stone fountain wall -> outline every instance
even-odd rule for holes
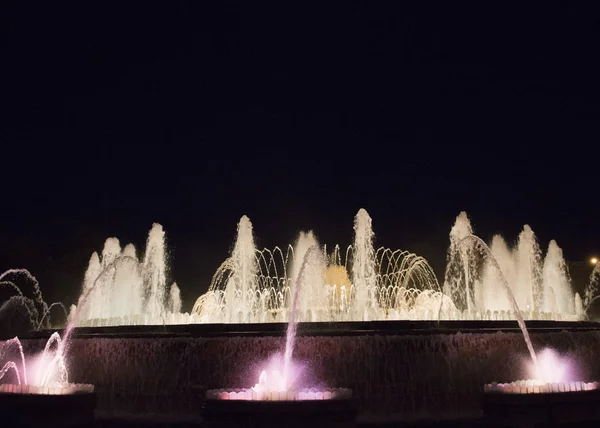
[[[319,380],[322,385],[353,388],[360,414],[399,414],[403,417],[463,415],[476,413],[479,409],[483,385],[492,381],[505,382],[526,378],[523,362],[528,354],[521,334],[499,333],[458,333],[445,335],[327,336],[298,337],[294,358],[307,363],[307,381]],[[99,396],[98,409],[107,412],[137,412],[196,413],[200,411],[202,399],[207,388],[250,387],[256,382],[262,362],[274,353],[282,351],[284,339],[280,337],[190,338],[161,337],[157,338],[108,338],[72,339],[69,351],[70,381],[95,384]],[[600,380],[600,331],[582,332],[535,333],[531,336],[537,350],[549,345],[561,353],[569,353],[580,369],[579,377],[583,380]],[[43,348],[45,340],[32,339],[25,341],[26,353]]]

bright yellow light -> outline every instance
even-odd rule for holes
[[[594,257],[590,259],[590,263],[594,265],[598,262],[598,259],[595,257]]]

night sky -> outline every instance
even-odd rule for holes
[[[178,281],[188,311],[234,243],[237,222],[244,213],[252,220],[259,247],[293,244],[299,231],[313,229],[322,243],[348,245],[353,239],[353,217],[362,206],[372,215],[377,246],[401,248],[426,256],[442,280],[449,231],[460,210],[468,211],[477,234],[488,241],[497,232],[513,243],[524,224],[530,224],[545,250],[550,239],[556,239],[570,261],[578,262],[600,253],[600,229],[598,225],[599,62],[600,16],[595,9],[550,5],[526,8],[522,5],[443,2],[352,2],[257,6],[254,2],[6,2],[0,11],[2,181],[0,269],[27,267],[40,281],[46,301],[75,302],[89,257],[111,235],[142,248],[153,221],[161,223],[167,232],[171,278]]]

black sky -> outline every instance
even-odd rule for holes
[[[599,15],[596,9],[556,3],[535,6],[442,2],[352,2],[320,4],[299,3],[262,6],[247,2],[6,2],[0,15],[2,71],[2,201],[0,268],[27,267],[38,277],[47,300],[75,301],[90,252],[102,249],[104,239],[112,235],[141,247],[153,222],[160,222],[166,228],[171,260],[171,275],[181,286],[187,309],[203,290],[232,245],[238,219],[245,213],[251,218],[260,247],[291,244],[300,230],[313,229],[324,244],[351,244],[353,215],[362,206],[373,216],[377,245],[406,249],[426,256],[441,277],[450,226],[461,209],[470,213],[476,232],[486,240],[497,232],[514,242],[524,223],[531,224],[543,247],[555,238],[570,261],[582,260],[599,251],[597,148],[599,141]]]

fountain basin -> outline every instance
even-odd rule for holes
[[[3,422],[7,422],[6,426],[43,426],[47,427],[60,426],[91,426],[94,422],[94,412],[96,405],[96,396],[93,385],[81,384],[69,384],[59,387],[40,387],[28,385],[1,384],[0,389],[0,412],[3,416]]]
[[[90,394],[94,392],[94,386],[89,384],[69,384],[62,386],[42,386],[26,385],[4,384],[0,384],[0,394],[17,394],[40,395],[60,395],[83,394]]]
[[[229,400],[262,401],[303,401],[326,400],[348,400],[352,399],[352,390],[345,388],[326,388],[324,389],[310,388],[301,389],[296,391],[256,391],[250,388],[245,389],[218,389],[208,390],[206,393],[206,400]]]
[[[539,383],[529,380],[520,380],[515,382],[502,384],[494,383],[484,385],[483,404],[484,418],[490,422],[503,423],[509,426],[527,427],[532,426],[557,426],[578,423],[600,423],[600,391],[598,382]]]
[[[356,417],[356,410],[352,396],[352,390],[344,388],[318,389],[311,388],[295,391],[275,393],[271,392],[257,393],[251,389],[228,389],[208,390],[202,411],[202,416],[205,426],[213,427],[266,426],[279,427],[283,426],[290,427],[349,427],[354,426]]]

